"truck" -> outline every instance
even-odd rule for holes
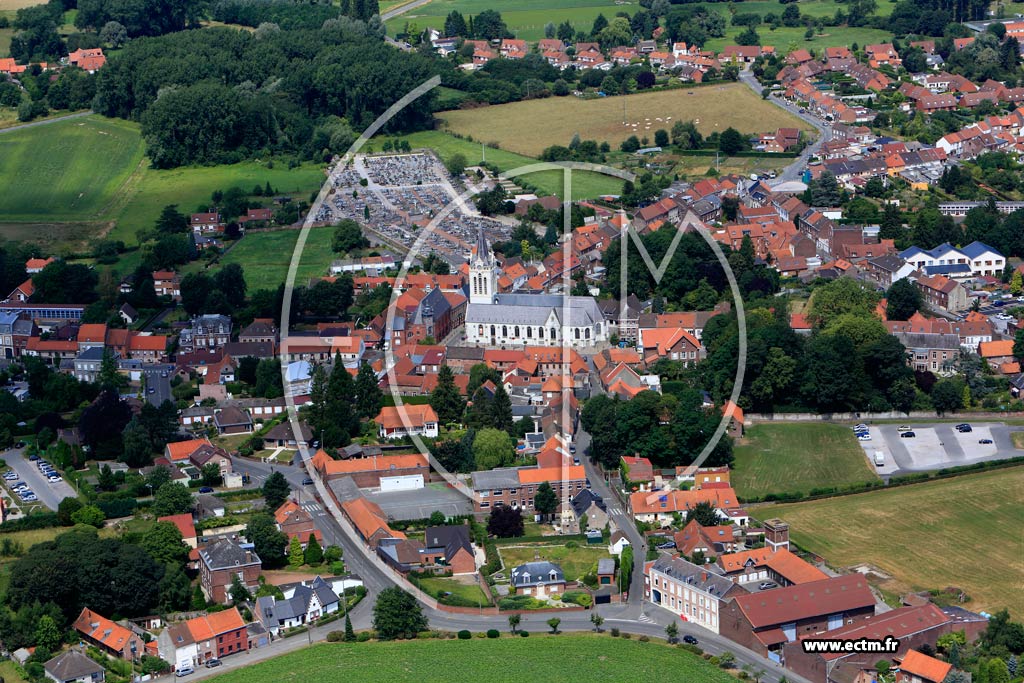
[[[885,463],[885,457],[883,452],[879,450],[876,450],[874,456],[874,463],[877,467],[882,467]]]

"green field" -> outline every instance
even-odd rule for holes
[[[443,30],[445,16],[454,9],[466,15],[475,15],[485,9],[497,9],[510,30],[517,38],[534,41],[544,37],[544,25],[549,22],[557,24],[567,20],[578,30],[589,31],[599,13],[610,19],[621,11],[633,14],[640,9],[639,3],[626,1],[617,3],[606,0],[527,0],[511,3],[482,0],[434,0],[386,23],[391,35],[404,30],[407,22],[421,31],[428,26]],[[876,30],[835,28],[826,30],[833,35],[820,37],[810,42],[810,46],[822,47],[881,41],[880,36],[890,37],[886,32]],[[783,7],[773,0],[756,0],[751,2],[721,3],[705,3],[710,9],[727,14],[732,8],[738,13],[780,14]],[[782,49],[795,39],[801,47],[805,29],[780,29],[774,33],[764,26],[759,28],[763,44],[770,44]],[[811,0],[799,2],[800,13],[815,17],[831,16],[844,5],[833,0]],[[717,50],[727,44],[733,44],[732,38],[743,28],[728,26],[726,39],[715,39],[707,43],[706,48]],[[892,12],[892,3],[880,1],[877,8],[877,14],[884,16]]]
[[[707,683],[730,683],[737,679],[693,654],[660,644],[624,640],[608,636],[567,634],[546,637],[534,631],[529,638],[511,637],[506,631],[500,639],[438,640],[321,644],[232,671],[212,679],[220,683],[304,683],[315,680],[325,683],[346,683],[351,680],[366,683],[450,683],[454,680],[467,681],[554,683],[568,680],[619,681],[653,679]]]
[[[652,145],[656,129],[670,130],[674,122],[693,120],[704,135],[732,126],[744,133],[766,132],[785,125],[810,131],[808,124],[755,94],[743,83],[729,83],[624,96],[585,100],[571,96],[538,99],[473,109],[446,111],[438,114],[448,128],[462,135],[485,141],[497,141],[503,149],[535,157],[550,145],[568,145],[576,132],[583,138],[609,142],[614,149],[629,136],[647,137]]]
[[[754,510],[757,518],[780,517],[789,523],[793,539],[802,547],[823,556],[833,567],[850,567],[866,561],[894,577],[881,586],[894,592],[959,587],[973,599],[964,606],[974,611],[1008,607],[1018,619],[1024,615],[1024,599],[1020,590],[1024,571],[1024,504],[1024,466],[854,495],[787,505],[775,505]]]
[[[499,551],[507,574],[513,567],[537,560],[554,562],[560,565],[568,581],[576,580],[594,569],[598,560],[610,557],[605,546],[589,546],[582,544],[575,548],[570,548],[565,545],[530,544],[516,547],[500,546]]]
[[[211,275],[217,268],[236,262],[243,267],[249,292],[261,289],[275,289],[286,280],[288,268],[301,230],[295,229],[282,230],[253,232],[246,235],[221,258],[218,265],[210,269]],[[327,274],[327,268],[339,255],[331,251],[333,229],[328,227],[310,229],[294,284],[305,286],[310,278]],[[184,269],[185,273],[201,269],[201,262],[194,262]]]
[[[105,214],[110,203],[142,161],[143,147],[137,124],[93,115],[0,134],[0,185],[5,189],[0,195],[0,216],[11,222],[98,220]]]
[[[10,43],[14,33],[14,29],[10,28],[0,29],[0,57],[8,57],[9,55]]]
[[[869,28],[825,27],[823,35],[816,35],[810,42],[804,39],[806,27],[781,27],[772,32],[766,24],[757,28],[762,44],[774,46],[778,52],[785,54],[795,49],[804,48],[816,51],[820,54],[826,47],[849,46],[855,43],[861,46],[868,44],[887,42],[892,39],[892,34],[886,31]],[[707,50],[720,51],[726,46],[735,44],[735,36],[745,29],[741,26],[727,26],[725,37],[711,39],[704,46]],[[879,7],[886,6],[882,2]]]
[[[759,424],[748,429],[744,439],[735,446],[732,482],[738,495],[742,497],[762,496],[771,493],[807,493],[815,487],[838,486],[879,479],[848,426],[815,423],[810,424]]]
[[[503,149],[487,148],[481,151],[481,144],[457,138],[440,131],[427,131],[410,134],[397,139],[407,139],[413,148],[430,148],[436,151],[443,161],[458,153],[463,154],[469,165],[479,164],[482,153],[486,156],[486,161],[505,171],[528,165],[538,163],[535,159]],[[574,172],[572,176],[573,190],[573,199],[593,198],[603,194],[618,194],[622,187],[622,181],[617,178],[590,172]],[[534,173],[522,177],[535,186],[543,193],[561,195],[563,187],[563,172],[554,170]],[[377,147],[376,142],[382,142],[382,138],[375,138],[371,143],[371,147]],[[484,142],[495,140],[496,136],[483,137]]]

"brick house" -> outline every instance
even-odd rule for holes
[[[719,615],[726,600],[747,593],[746,589],[721,576],[681,558],[663,556],[644,565],[644,598],[680,616],[684,620],[706,628],[715,633],[719,633]]]
[[[425,554],[438,557],[434,564],[440,564],[448,566],[454,574],[471,574],[476,572],[475,554],[470,540],[469,527],[464,525],[429,526],[425,531]]]
[[[566,584],[564,573],[559,565],[544,561],[526,563],[512,569],[510,577],[511,581],[511,589],[514,594],[531,595],[541,597],[552,594],[560,594],[564,592]]]
[[[948,311],[960,311],[966,309],[969,305],[969,295],[967,289],[959,282],[941,275],[937,275],[929,277],[920,277],[914,283],[921,292],[924,300],[930,308]]]
[[[875,599],[865,578],[857,573],[737,597],[720,612],[720,634],[731,640],[764,656],[780,657],[783,645],[797,640],[799,636],[834,630],[862,621],[874,615]]]
[[[230,600],[229,593],[234,577],[238,576],[247,589],[254,593],[259,587],[258,579],[262,569],[262,563],[258,555],[252,550],[244,549],[231,540],[221,539],[199,549],[200,567],[200,584],[204,593],[208,599],[219,604],[227,604]]]
[[[145,653],[145,645],[142,639],[127,628],[116,623],[109,619],[98,614],[87,608],[84,608],[71,627],[82,636],[83,640],[114,657],[130,661],[141,656]]]
[[[334,460],[321,448],[313,458],[312,463],[322,478],[328,481],[349,475],[359,488],[379,488],[381,477],[397,477],[421,474],[426,482],[429,477],[429,464],[426,458],[421,454],[378,456],[345,460]]]
[[[943,683],[953,667],[948,662],[944,662],[915,650],[909,650],[902,660],[897,662],[896,683]]]
[[[312,515],[293,500],[288,500],[275,511],[274,516],[279,530],[286,534],[290,540],[297,537],[304,548],[307,545],[311,536],[316,538],[321,545],[323,541],[322,532],[315,528]]]
[[[217,314],[208,314],[192,318],[190,326],[182,330],[179,336],[179,349],[181,353],[189,353],[199,350],[212,350],[221,349],[230,342],[232,323],[230,317]]]
[[[245,651],[249,648],[245,622],[235,606],[230,609],[187,620],[186,625],[196,645],[196,664],[203,664],[213,659],[220,659],[228,655]]]
[[[486,512],[491,509],[507,505],[527,511],[532,511],[536,492],[539,485],[545,482],[550,484],[560,502],[559,511],[562,507],[561,503],[587,488],[587,480],[584,468],[580,464],[571,466],[507,468],[474,472],[472,478],[474,488],[479,495],[474,499],[474,509],[478,512]]]
[[[928,663],[917,659],[924,656],[912,649],[927,645],[934,647],[938,637],[953,630],[952,619],[934,604],[928,603],[917,607],[903,607],[821,634],[810,634],[806,637],[846,640],[860,639],[883,640],[888,636],[899,639],[899,652],[883,655],[876,653],[805,653],[803,647],[802,638],[784,645],[783,650],[786,667],[815,683],[852,680],[863,669],[873,670],[877,661],[882,658],[893,660],[901,656],[910,660],[909,676],[901,679],[897,673],[897,681],[908,683],[922,683],[933,680],[924,676],[915,681],[912,676],[933,669]],[[935,680],[941,683],[945,675]]]

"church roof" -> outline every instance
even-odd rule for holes
[[[495,296],[495,304],[470,303],[467,308],[465,320],[467,324],[506,324],[545,325],[553,314],[559,324],[574,327],[590,326],[604,321],[604,317],[594,298],[581,296],[566,296],[546,294],[500,294]]]

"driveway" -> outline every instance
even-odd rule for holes
[[[38,498],[38,502],[55,511],[60,501],[67,497],[76,497],[76,493],[66,480],[52,484],[46,480],[33,461],[28,460],[22,449],[10,449],[3,454],[3,458],[11,469],[18,473],[20,480],[26,483]],[[16,495],[14,500],[19,500]]]
[[[869,425],[870,441],[859,442],[873,467],[876,452],[882,453],[885,463],[875,468],[883,478],[895,475],[934,470],[1020,456],[1021,452],[1013,447],[1010,435],[1013,431],[1021,431],[1020,427],[1010,427],[1002,423],[971,423],[972,432],[960,433],[955,428],[955,423],[920,423],[909,421],[903,424],[911,427],[915,437],[902,439],[898,424]],[[991,439],[991,444],[979,443]]]

